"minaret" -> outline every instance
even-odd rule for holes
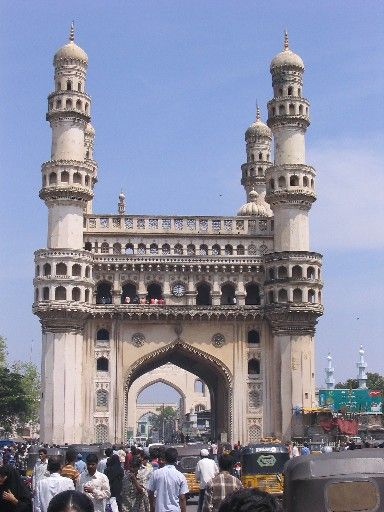
[[[318,316],[322,315],[321,296],[322,283],[320,279],[321,255],[309,251],[309,230],[308,215],[312,204],[316,199],[314,189],[315,170],[305,163],[305,134],[309,124],[309,102],[303,96],[303,79],[304,65],[302,59],[289,48],[288,36],[285,32],[284,49],[271,60],[270,71],[272,76],[273,98],[268,104],[268,126],[272,129],[274,140],[274,165],[266,167],[266,201],[270,204],[274,217],[274,253],[265,255],[266,271],[265,293],[267,314],[271,323],[274,341],[274,356],[281,359],[280,375],[275,375],[274,382],[276,403],[282,403],[281,411],[276,410],[275,431],[280,433],[284,439],[290,439],[292,412],[295,408],[311,407],[315,401],[314,334]]]
[[[120,195],[119,193],[118,210],[118,214],[120,215],[124,215],[126,206],[125,203],[125,196],[123,192],[121,191]]]
[[[332,357],[330,353],[329,352],[327,358],[328,362],[328,366],[325,370],[326,376],[326,380],[325,380],[327,388],[328,389],[334,389],[335,384],[334,373],[334,368],[332,365]]]
[[[361,344],[359,352],[359,360],[357,364],[358,372],[358,385],[359,389],[367,389],[367,376],[366,372],[367,364],[364,358],[364,356],[365,352]]]
[[[84,344],[83,331],[94,286],[91,274],[92,254],[83,250],[83,221],[84,211],[89,211],[96,181],[97,166],[92,157],[92,149],[94,132],[90,124],[91,99],[85,92],[86,74],[88,59],[86,53],[74,43],[74,28],[72,24],[68,43],[59,49],[54,56],[54,91],[48,96],[48,112],[46,116],[52,130],[51,159],[42,165],[42,188],[39,194],[48,208],[48,225],[47,248],[35,252],[35,299],[32,310],[39,316],[42,327],[42,392],[40,426],[40,441],[59,444],[81,442],[84,435],[83,413],[86,409],[82,380]]]

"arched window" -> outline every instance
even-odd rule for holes
[[[72,290],[72,301],[80,301],[80,294],[81,296],[80,288],[76,287],[75,286]]]
[[[289,114],[293,115],[295,112],[295,108],[293,104],[290,104],[289,107]]]
[[[82,83],[80,82],[78,82],[78,92],[81,92],[82,90]]]
[[[105,443],[108,441],[108,426],[103,424],[97,424],[95,428],[95,442],[100,444]]]
[[[195,411],[196,413],[205,411],[206,409],[206,408],[203,404],[199,404],[195,406]]]
[[[87,186],[88,188],[89,184],[89,176],[85,176],[85,186]],[[87,158],[88,160],[89,156],[89,151],[87,151],[86,159]]]
[[[292,269],[292,278],[297,279],[303,278],[302,277],[303,273],[302,271],[302,267],[298,265],[295,265]]]
[[[62,103],[61,99],[58,99],[56,102],[56,109],[61,109],[62,105]]]
[[[107,358],[103,357],[99,357],[96,362],[96,367],[97,371],[108,372],[109,370],[109,362]]]
[[[274,294],[273,290],[272,290],[268,292],[268,303],[270,304],[274,303]]]
[[[150,254],[156,254],[154,255],[158,254],[158,245],[154,243],[153,242],[150,246]]]
[[[47,183],[47,178],[44,174],[42,177],[42,186],[45,187]]]
[[[50,298],[49,287],[44,287],[43,290],[43,300],[49,300]]]
[[[293,292],[293,302],[302,302],[302,290],[300,289],[294,289]]]
[[[73,104],[72,100],[68,98],[66,101],[66,109],[71,109],[73,105]]]
[[[85,113],[88,113],[89,108],[89,104],[87,103],[85,103]]]
[[[308,302],[313,303],[317,302],[316,301],[316,297],[315,299],[316,296],[315,291],[313,289],[309,289],[308,292]]]
[[[204,256],[208,255],[208,246],[204,244],[202,244],[201,246],[200,244],[200,248],[199,251],[200,255]]]
[[[235,285],[232,283],[225,283],[221,288],[221,305],[231,305],[236,303],[235,292]]]
[[[200,379],[196,379],[194,385],[194,392],[196,393],[200,393],[204,394],[205,390],[205,388],[204,384]]]
[[[86,242],[84,246],[84,249],[87,251],[92,251],[92,246],[91,242]]]
[[[293,91],[292,87],[290,85],[288,88],[288,96],[291,96]]]
[[[283,279],[287,278],[288,274],[287,271],[287,267],[283,266],[279,266],[278,269],[278,277],[279,279]]]
[[[251,376],[256,376],[260,375],[260,361],[257,359],[250,359],[248,362],[248,376],[253,377]]]
[[[162,254],[165,255],[170,255],[170,245],[168,244],[163,244],[162,247]]]
[[[304,187],[308,187],[309,183],[307,176],[304,176],[303,179],[303,185]]]
[[[177,255],[182,255],[183,253],[183,248],[181,244],[176,244],[174,247],[174,254]]]
[[[220,255],[221,251],[220,245],[216,244],[212,246],[212,255]]]
[[[113,254],[121,254],[121,252],[122,248],[120,243],[117,242],[113,244]]]
[[[60,275],[65,276],[67,275],[67,266],[66,264],[61,262],[56,265],[56,275]]]
[[[126,243],[125,250],[125,254],[134,254],[134,248],[133,244],[128,243],[127,245]]]
[[[72,267],[72,276],[81,276],[81,265],[79,264],[74,264]]]
[[[62,286],[60,286],[55,288],[55,300],[66,300],[66,289]]]
[[[274,179],[270,179],[269,182],[270,189],[273,190],[275,189],[275,184]]]
[[[60,176],[61,182],[69,183],[69,172],[65,171],[63,171]]]
[[[35,290],[35,302],[38,302],[39,300],[39,290],[37,287]]]
[[[72,82],[69,80],[68,79],[66,86],[67,91],[71,91],[72,89]]]
[[[96,405],[97,407],[107,409],[108,407],[108,391],[103,389],[99,389],[96,393]]]
[[[259,160],[262,160],[263,158],[263,156],[261,152],[259,152],[258,157]]]
[[[278,184],[279,188],[285,188],[286,186],[286,180],[284,176],[280,176],[278,179]]]
[[[52,185],[57,184],[57,176],[55,172],[51,172],[49,175],[49,185]]]
[[[259,331],[255,330],[249,330],[248,333],[247,339],[248,343],[252,344],[256,344],[260,343],[260,338]]]
[[[233,249],[232,245],[227,244],[224,249],[225,255],[233,255]]]
[[[278,293],[278,302],[282,302],[283,303],[288,302],[288,294],[286,289],[280,289]]]
[[[251,157],[251,161],[254,162],[255,160],[254,154],[252,152]]]
[[[89,302],[90,293],[88,288],[87,290],[86,288],[85,293],[85,302]]]
[[[101,253],[108,254],[109,252],[109,244],[107,242],[103,242],[101,245]]]
[[[281,88],[280,87],[278,92],[279,96],[283,96],[283,89]]]
[[[112,302],[112,292],[111,294],[112,284],[110,283],[105,281],[101,281],[103,282],[98,283],[96,290],[96,303],[99,304],[111,304]]]
[[[307,269],[307,278],[310,279],[315,279],[315,271],[314,267],[310,266]]]
[[[245,249],[243,245],[238,245],[237,248],[237,255],[244,255],[245,253]]]
[[[299,186],[299,177],[295,175],[292,175],[290,178],[290,186]]]
[[[197,284],[196,306],[197,305],[211,305],[212,301],[211,300],[211,294],[210,296],[211,289],[209,284],[205,282],[204,282]]]
[[[146,297],[149,302],[152,300],[158,299],[162,299],[162,289],[159,283],[152,283],[148,285],[147,290],[147,297]]]
[[[245,287],[246,290],[245,305],[259,305],[260,303],[260,292],[259,287],[257,284],[253,283],[248,283]]]
[[[82,102],[79,100],[77,100],[76,103],[76,109],[78,110],[82,110]]]
[[[301,88],[298,88],[297,94],[300,98],[301,96]]]
[[[285,107],[284,105],[280,105],[279,108],[279,113],[280,115],[284,115],[285,113]]]
[[[110,337],[109,332],[107,329],[101,328],[103,329],[99,329],[96,334],[96,340],[99,341],[109,341]]]
[[[276,109],[274,106],[272,109],[272,114],[273,116],[276,115]]]
[[[311,188],[314,188],[314,179],[311,179]]]
[[[192,256],[196,254],[196,250],[195,245],[191,244],[190,243],[187,247],[187,255]]]
[[[137,296],[136,286],[131,283],[127,283],[123,285],[122,290],[121,299],[121,303],[124,304],[137,303],[135,299],[135,303],[134,300]]]
[[[262,167],[258,167],[257,171],[258,169],[258,175],[261,176],[263,175],[263,169]]]
[[[275,272],[274,268],[270,268],[268,271],[269,279],[272,280],[275,278]]]
[[[40,274],[40,267],[38,264],[35,268],[35,275],[37,278]]]
[[[301,103],[299,106],[299,114],[302,114],[303,112],[303,106]]]
[[[45,263],[43,267],[43,270],[44,276],[50,276],[51,274],[51,265],[49,263]]]
[[[82,184],[82,177],[80,173],[76,172],[73,175],[73,183],[76,184]]]
[[[146,254],[146,245],[142,243],[138,245],[138,249],[137,250],[139,255],[143,255]]]

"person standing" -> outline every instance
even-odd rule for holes
[[[303,443],[303,445],[301,449],[301,455],[308,455],[310,454],[310,450],[308,445],[307,443]]]
[[[292,458],[297,457],[300,455],[299,449],[296,443],[293,443],[291,452],[291,456]]]
[[[73,482],[75,486],[77,482],[80,475],[79,471],[76,469],[75,464],[77,457],[77,453],[76,451],[72,449],[68,449],[66,453],[66,463],[63,467],[61,471],[61,476],[69,478],[73,481]]]
[[[32,509],[32,499],[31,492],[24,482],[22,480],[18,472],[14,466],[6,464],[0,467],[0,512],[30,512]]]
[[[118,455],[114,454],[108,459],[106,467],[104,473],[107,477],[109,481],[110,490],[111,494],[110,501],[112,512],[118,512],[118,510],[121,510],[121,501],[122,483],[124,475],[124,471],[121,464],[121,461]]]
[[[104,454],[105,452],[105,457],[99,460],[97,467],[97,471],[101,472],[99,473],[104,473],[107,463],[108,459],[114,454],[114,452],[112,448],[106,448]]]
[[[149,504],[147,491],[144,485],[144,480],[140,478],[138,472],[141,466],[141,456],[135,455],[132,459],[128,470],[123,479],[122,485],[121,502],[122,512],[148,512],[149,508]]]
[[[47,467],[50,474],[49,477],[41,479],[37,485],[35,503],[35,512],[47,512],[49,503],[54,496],[61,492],[68,490],[75,490],[73,481],[69,478],[61,476],[60,473],[61,466],[60,462],[54,459],[49,459]]]
[[[218,461],[218,444],[214,441],[212,441],[211,446],[213,460],[214,460],[216,464]]]
[[[78,452],[77,457],[75,464],[75,467],[79,473],[82,473],[86,468],[86,464],[83,459],[83,457],[81,453],[79,453]]]
[[[38,459],[34,467],[32,477],[32,489],[34,496],[36,491],[37,485],[42,478],[46,478],[50,475],[47,466],[48,462],[47,455],[47,448],[40,448],[38,454]]]
[[[106,502],[111,496],[108,478],[107,476],[97,470],[98,458],[95,453],[88,454],[86,459],[87,469],[81,474],[76,487],[79,492],[82,492],[90,498],[94,506],[94,512],[105,512]]]
[[[150,512],[186,512],[186,495],[189,490],[185,476],[175,468],[178,456],[178,451],[174,448],[167,448],[165,451],[165,466],[153,471],[150,476],[147,488],[149,496]]]
[[[242,484],[240,480],[230,474],[234,464],[234,458],[230,455],[221,455],[219,458],[219,474],[212,478],[206,485],[204,499],[202,508],[202,512],[217,512],[222,501],[230,494],[238,489],[242,488]]]
[[[209,451],[206,449],[202,449],[200,452],[200,459],[196,465],[195,474],[197,481],[198,479],[200,489],[199,496],[199,500],[198,505],[197,512],[201,512],[203,504],[206,486],[209,481],[219,473],[218,468],[216,464],[213,460],[209,458]]]

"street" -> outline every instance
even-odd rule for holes
[[[188,500],[187,507],[187,512],[196,512],[197,510],[198,500],[198,496],[194,496]]]

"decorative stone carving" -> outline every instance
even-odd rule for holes
[[[134,346],[139,347],[143,346],[145,341],[145,337],[144,334],[140,333],[137,333],[133,334],[131,339]]]
[[[214,347],[221,348],[225,343],[225,337],[224,335],[220,333],[217,333],[213,335],[212,339],[212,343]]]

